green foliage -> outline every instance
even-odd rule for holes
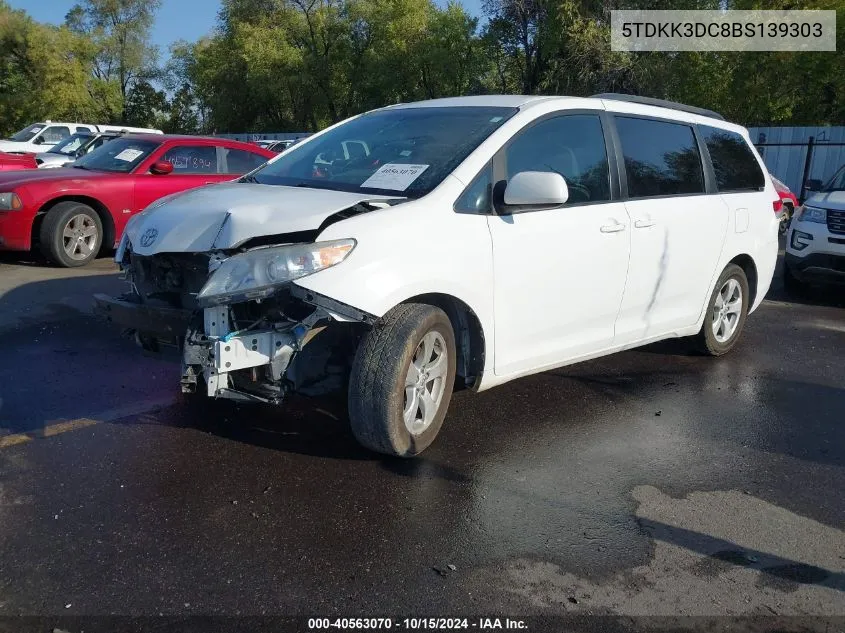
[[[158,52],[148,38],[160,0],[80,0],[67,15],[65,27],[41,25],[0,0],[0,125],[6,133],[43,117],[160,127],[166,131],[200,133],[293,130],[315,130],[368,109],[399,102],[466,94],[509,93],[585,95],[609,91],[642,94],[711,108],[742,124],[841,124],[845,118],[845,5],[842,0],[484,0],[484,19],[469,15],[457,0],[321,0],[222,0],[218,28],[198,42],[173,44],[167,64],[158,65]],[[817,53],[623,53],[609,50],[610,10],[616,8],[707,9],[720,8],[813,8],[837,10],[837,53]]]
[[[78,55],[83,45],[75,35],[66,28],[58,28],[37,23],[24,12],[11,10],[6,3],[0,0],[0,126],[2,134],[6,135],[30,123],[47,118],[77,120],[94,118],[98,111],[97,103],[90,99],[85,87],[88,69]]]

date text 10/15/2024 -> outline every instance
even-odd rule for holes
[[[492,617],[468,618],[430,618],[403,618],[399,619],[387,618],[309,618],[307,625],[309,631],[328,630],[387,630],[391,629],[406,630],[527,630],[528,626],[524,620]]]

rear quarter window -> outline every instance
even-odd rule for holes
[[[701,158],[692,128],[685,124],[650,119],[616,116],[615,121],[622,148],[627,179],[628,197],[633,198],[704,193],[705,189]]]
[[[765,185],[765,178],[757,160],[744,137],[737,133],[727,130],[701,125],[699,129],[702,134],[710,156],[718,192],[761,191]]]

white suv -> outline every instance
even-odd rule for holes
[[[312,394],[347,388],[351,427],[362,445],[391,455],[414,456],[431,444],[443,424],[454,387],[483,391],[512,379],[672,337],[695,337],[704,352],[720,356],[736,345],[748,313],[759,306],[770,285],[778,250],[777,194],[744,129],[709,111],[641,98],[600,95],[596,98],[485,96],[443,99],[388,107],[349,119],[314,135],[237,181],[166,197],[130,220],[116,257],[132,286],[123,298],[97,297],[98,311],[136,332],[136,340],[148,350],[179,349],[182,360],[181,389],[214,398],[279,404],[288,392]],[[353,158],[341,150],[350,139],[366,144],[367,151]]]
[[[7,139],[0,140],[0,151],[12,153],[39,153],[46,152],[59,143],[75,134],[93,134],[107,132],[157,133],[162,134],[160,130],[145,128],[105,125],[97,125],[82,123],[54,122],[49,121],[32,124],[14,134]]]
[[[828,183],[812,196],[798,209],[793,217],[787,237],[784,271],[784,285],[788,291],[801,291],[806,283],[815,282],[845,283],[845,165],[843,165]]]

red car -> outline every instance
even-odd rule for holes
[[[33,153],[17,154],[4,152],[0,152],[0,171],[4,171],[28,169],[37,169],[37,164]]]
[[[780,233],[785,233],[788,227],[795,210],[799,205],[797,198],[785,184],[770,174],[773,184],[781,200],[783,210],[783,214],[780,229]]]
[[[51,261],[66,267],[82,266],[95,258],[102,246],[110,248],[117,244],[128,219],[161,197],[193,188],[233,179],[258,167],[276,154],[254,145],[226,139],[154,134],[126,136],[107,143],[66,168],[7,172],[0,173],[0,250],[27,251],[36,243]]]

